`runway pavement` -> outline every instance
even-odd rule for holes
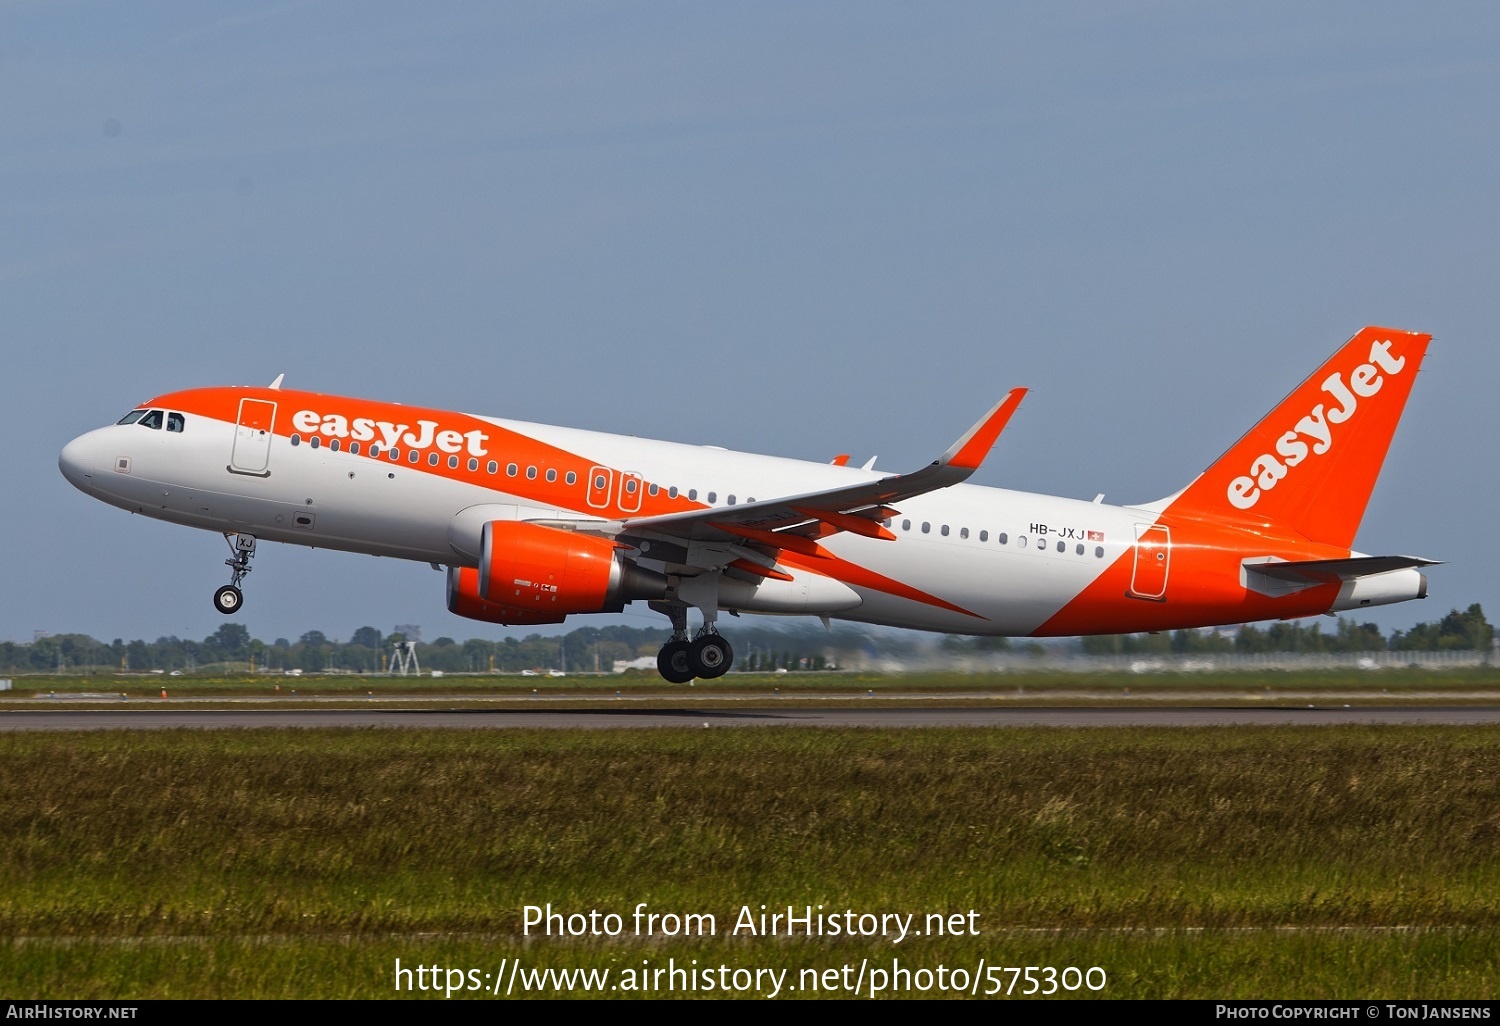
[[[1302,707],[1046,708],[943,707],[933,708],[801,707],[768,705],[736,708],[548,708],[531,710],[371,708],[225,709],[135,708],[82,709],[0,709],[0,731],[197,728],[208,729],[359,727],[430,727],[473,729],[554,728],[710,728],[767,726],[908,728],[946,726],[1016,727],[1215,726],[1370,724],[1468,725],[1500,723],[1500,707],[1472,706],[1348,707],[1334,705]]]

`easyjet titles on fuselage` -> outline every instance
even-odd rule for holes
[[[458,454],[466,451],[469,456],[481,457],[489,454],[484,445],[490,436],[477,429],[464,432],[448,429],[439,430],[438,422],[430,420],[416,420],[417,433],[412,433],[408,424],[399,424],[362,417],[351,420],[339,414],[320,414],[316,411],[303,409],[292,416],[293,427],[300,432],[363,442],[377,441],[387,449],[401,445],[411,449],[424,450],[434,447],[448,454]]]
[[[1340,404],[1325,411],[1325,405],[1320,403],[1276,440],[1275,449],[1281,460],[1268,453],[1261,454],[1252,461],[1248,474],[1232,478],[1227,488],[1227,499],[1236,509],[1247,510],[1256,505],[1263,491],[1270,491],[1311,453],[1322,456],[1331,449],[1333,442],[1333,425],[1345,423],[1355,414],[1360,397],[1367,398],[1379,392],[1384,382],[1379,370],[1392,374],[1399,374],[1406,365],[1406,357],[1393,357],[1390,351],[1391,344],[1389,340],[1372,342],[1367,362],[1354,368],[1346,385],[1341,370],[1329,376],[1319,386]],[[1312,440],[1311,448],[1303,438]]]

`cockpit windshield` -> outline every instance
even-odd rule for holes
[[[154,409],[137,409],[128,413],[118,421],[117,425],[137,424],[148,429],[160,430],[164,425],[168,432],[181,433],[185,430],[185,416],[179,412]]]

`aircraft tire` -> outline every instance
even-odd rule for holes
[[[732,666],[733,654],[731,646],[722,636],[715,634],[707,634],[700,637],[690,644],[689,662],[697,677],[704,679],[713,679],[723,675]]]
[[[239,611],[243,604],[243,596],[241,590],[231,585],[225,585],[217,590],[214,594],[213,601],[214,607],[222,614],[231,615]]]
[[[659,652],[657,662],[659,674],[670,683],[685,683],[691,681],[695,675],[690,658],[690,644],[684,641],[674,641],[666,643]]]

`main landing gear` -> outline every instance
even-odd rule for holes
[[[213,600],[214,607],[221,613],[230,615],[238,611],[243,604],[243,594],[239,586],[251,570],[250,562],[254,555],[256,547],[256,539],[253,535],[225,533],[224,537],[229,545],[232,556],[224,563],[231,568],[231,583],[220,588],[214,593]]]
[[[672,622],[673,635],[658,653],[657,662],[659,674],[670,683],[687,683],[695,678],[713,679],[723,675],[732,665],[733,653],[729,642],[720,635],[712,621],[705,622],[691,642],[688,635],[686,606],[668,602],[651,602],[650,608],[669,617]]]

